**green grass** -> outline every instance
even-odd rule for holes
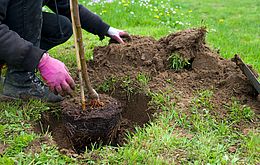
[[[62,155],[59,153],[56,146],[47,146],[44,144],[42,144],[40,153],[30,153],[26,152],[26,148],[30,145],[30,143],[45,135],[40,135],[33,132],[32,128],[35,121],[39,120],[41,117],[41,113],[49,110],[49,107],[44,103],[37,101],[32,100],[26,103],[21,101],[14,102],[0,103],[0,146],[4,145],[7,146],[3,153],[0,153],[0,164],[36,164],[48,163],[53,164],[64,164],[67,162],[76,162],[73,159]]]
[[[245,106],[241,106],[239,102],[240,101],[234,100],[233,101],[230,105],[227,106],[228,111],[230,112],[229,119],[231,122],[235,123],[245,120],[252,120],[253,116],[254,116],[254,112],[250,109],[250,107]]]
[[[156,115],[156,119],[144,128],[137,127],[135,133],[127,136],[128,143],[120,147],[107,146],[103,147],[94,147],[85,152],[81,159],[77,159],[59,153],[56,146],[42,143],[38,154],[25,150],[31,142],[45,135],[33,133],[32,128],[33,122],[40,119],[42,112],[49,110],[49,106],[39,101],[0,103],[0,146],[6,146],[4,152],[0,153],[0,164],[117,164],[236,164],[256,164],[260,162],[260,148],[259,127],[253,126],[247,134],[235,127],[239,124],[248,123],[257,117],[249,107],[244,106],[235,99],[231,99],[229,103],[222,107],[228,111],[227,116],[220,120],[216,114],[211,113],[215,108],[211,99],[215,91],[207,90],[194,92],[194,98],[190,103],[188,113],[184,110],[178,109],[172,99],[176,97],[173,91],[167,91],[154,92],[150,91],[151,101],[148,105],[161,110],[161,113]],[[127,30],[131,34],[152,36],[158,39],[172,32],[188,28],[206,26],[208,30],[207,41],[212,48],[220,51],[221,57],[230,58],[236,53],[240,54],[244,61],[252,65],[259,73],[260,69],[259,53],[260,43],[260,32],[259,11],[260,1],[254,0],[241,1],[237,0],[222,1],[204,0],[195,1],[191,0],[152,0],[144,7],[145,0],[117,0],[112,3],[101,3],[92,4],[82,0],[87,7],[98,14],[108,23],[114,27]],[[75,67],[76,63],[74,49],[70,49],[74,42],[72,38],[67,42],[50,51],[53,56],[64,61],[72,73],[76,73]],[[86,53],[87,58],[91,59],[93,48],[98,45],[107,45],[108,39],[101,41],[91,34],[84,33]],[[117,79],[112,78],[100,85],[100,90],[107,91],[113,89]],[[122,80],[122,87],[131,93],[133,80],[125,76]],[[141,73],[136,76],[136,80],[143,86],[148,85],[150,77]]]
[[[187,68],[190,64],[188,60],[187,59],[183,59],[180,55],[176,54],[173,53],[168,59],[168,60],[170,64],[170,68],[176,71],[178,71],[185,68],[186,66]]]
[[[259,20],[260,2],[257,0],[242,1],[236,0],[225,1],[219,0],[215,1],[211,0],[203,0],[195,1],[191,0],[183,1],[182,0],[170,1],[164,0],[163,6],[160,0],[151,0],[147,9],[145,7],[141,7],[137,0],[134,4],[129,3],[129,0],[125,0],[118,4],[119,1],[112,3],[106,3],[102,5],[98,4],[94,5],[88,5],[89,8],[99,14],[105,11],[101,16],[105,21],[116,27],[127,30],[130,34],[149,35],[159,38],[175,31],[188,28],[206,26],[208,30],[208,35],[207,39],[209,44],[215,49],[219,49],[222,56],[226,58],[231,58],[236,53],[241,54],[242,58],[248,63],[253,65],[260,72],[259,56],[260,38],[260,25]],[[130,4],[126,6],[123,4]],[[131,14],[132,11],[135,14]],[[168,24],[167,21],[171,21]]]
[[[159,106],[159,108],[164,110],[155,121],[144,128],[136,128],[136,134],[129,135],[128,142],[125,146],[118,148],[107,146],[84,154],[87,155],[92,152],[101,156],[97,163],[102,164],[110,163],[115,164],[121,163],[126,164],[172,164],[176,163],[189,164],[231,164],[240,163],[253,164],[259,161],[258,152],[259,139],[258,135],[252,132],[245,136],[241,132],[237,131],[227,122],[225,120],[219,121],[207,112],[213,108],[210,104],[211,91],[200,91],[194,99],[190,106],[197,113],[194,113],[188,117],[180,113],[176,110],[174,105],[168,104],[163,104],[163,101],[169,100],[169,96],[162,92],[152,95],[152,104]],[[230,147],[234,147],[237,149],[233,152],[229,152]]]
[[[141,85],[138,85],[142,88],[146,88],[151,78],[147,75],[144,73],[139,73],[136,77],[137,82]]]
[[[109,78],[102,83],[97,86],[96,89],[99,91],[104,92],[106,93],[110,91],[114,91],[115,89],[116,82],[119,80],[115,79],[117,78],[111,77]]]

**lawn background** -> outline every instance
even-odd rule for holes
[[[31,124],[41,118],[40,112],[51,110],[47,104],[39,101],[30,101],[26,103],[20,101],[14,102],[0,102],[0,148],[5,148],[4,152],[0,150],[0,164],[87,164],[172,164],[176,163],[189,164],[256,164],[260,162],[259,154],[260,150],[259,126],[254,125],[247,134],[233,128],[237,122],[251,122],[256,116],[249,108],[244,106],[235,100],[228,107],[233,118],[225,121],[218,121],[213,115],[197,113],[190,119],[167,100],[172,96],[168,93],[153,93],[153,104],[158,104],[158,108],[165,110],[146,128],[136,128],[137,132],[133,135],[129,135],[129,143],[121,147],[106,146],[88,150],[85,154],[80,157],[66,156],[59,153],[56,146],[42,143],[39,151],[35,153],[26,150],[32,141],[46,137],[51,139],[50,133],[40,134],[33,133]],[[104,1],[96,3],[89,1],[81,1],[81,3],[102,17],[104,21],[114,27],[128,31],[130,34],[152,36],[157,39],[179,30],[196,27],[206,26],[208,31],[207,42],[213,49],[218,50],[223,58],[230,58],[237,53],[249,64],[253,65],[256,70],[260,71],[260,29],[259,12],[260,1],[254,0],[230,0],[226,1],[220,0],[188,0],[184,1],[180,0],[134,0],[130,1],[124,0],[116,0],[111,3]],[[73,37],[67,42],[50,51],[51,55],[63,61],[73,71],[76,65],[74,49],[70,49],[73,44]],[[196,113],[202,105],[204,109],[208,110],[212,108],[210,100],[212,96],[212,91],[206,90],[195,93],[194,100],[190,105]],[[107,45],[108,39],[99,42],[98,37],[88,33],[84,33],[86,56],[91,59],[93,48],[98,45]],[[232,146],[236,146],[235,151],[231,153]],[[180,137],[184,133],[189,136]]]

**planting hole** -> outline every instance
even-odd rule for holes
[[[135,124],[141,126],[149,121],[151,117],[151,114],[152,112],[148,110],[148,103],[150,100],[150,98],[143,94],[139,93],[134,95],[127,101],[126,100],[126,104],[122,113],[123,117],[131,121]]]
[[[148,103],[150,100],[150,98],[144,94],[140,93],[129,96],[125,95],[119,95],[120,91],[112,97],[117,99],[121,104],[122,111],[119,116],[114,114],[106,119],[106,117],[102,118],[99,117],[95,114],[85,120],[86,121],[79,120],[68,123],[68,118],[64,115],[62,111],[52,111],[43,113],[41,119],[36,127],[36,131],[43,133],[50,132],[53,138],[57,145],[60,149],[64,149],[78,153],[81,153],[85,151],[86,147],[90,147],[94,144],[109,145],[117,146],[125,143],[125,137],[126,132],[130,132],[134,131],[134,126],[142,126],[150,121],[151,112],[148,109]],[[94,127],[94,130],[85,130],[80,126],[84,126],[90,128]],[[76,122],[77,126],[74,126]],[[107,127],[111,127],[109,130]],[[106,131],[110,130],[110,132]]]

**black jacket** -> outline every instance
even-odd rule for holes
[[[6,13],[8,8],[8,4],[10,0],[0,0],[0,61],[5,61],[9,65],[14,66],[18,68],[22,68],[26,71],[33,71],[37,66],[40,60],[42,55],[45,51],[37,47],[33,46],[33,44],[25,40],[19,36],[15,31],[9,30],[8,26],[3,23],[5,19]],[[89,32],[99,36],[102,40],[109,29],[109,25],[103,22],[100,17],[94,14],[87,9],[81,5],[79,5],[79,9],[82,28]],[[57,2],[58,13],[67,17],[70,18],[70,9],[69,0],[56,0]],[[50,9],[57,13],[55,4],[54,0],[43,0],[43,5],[47,5]]]

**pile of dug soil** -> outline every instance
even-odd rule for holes
[[[141,73],[149,76],[150,80],[147,85],[151,92],[164,91],[170,91],[177,97],[171,98],[179,110],[189,114],[191,101],[197,93],[197,91],[210,89],[214,93],[211,100],[214,105],[213,113],[220,118],[226,117],[228,110],[224,106],[230,102],[233,96],[243,104],[249,106],[254,110],[256,114],[260,114],[260,103],[257,99],[257,93],[237,65],[230,60],[222,59],[218,53],[213,51],[206,45],[205,40],[206,30],[202,28],[186,30],[171,34],[158,40],[151,37],[139,36],[132,36],[130,40],[125,40],[126,44],[121,44],[111,43],[107,46],[97,47],[94,50],[94,60],[89,63],[89,72],[94,84],[98,86],[108,80],[112,77],[116,79],[127,77],[132,80],[136,79],[137,75]],[[124,143],[124,135],[127,130],[133,130],[135,124],[141,126],[149,121],[151,117],[148,104],[150,98],[146,96],[145,90],[141,93],[128,94],[120,85],[116,85],[114,90],[108,92],[122,104],[114,104],[115,100],[108,101],[117,112],[109,108],[105,111],[99,110],[91,110],[88,112],[82,112],[79,101],[81,99],[69,100],[65,100],[62,105],[62,115],[63,121],[57,123],[57,119],[49,119],[50,115],[43,117],[43,122],[53,126],[54,137],[61,148],[74,148],[78,151],[85,147],[88,143],[99,138],[104,142],[111,142],[111,136],[114,136],[114,143],[119,144]],[[169,57],[173,55],[178,55],[189,61],[190,66],[184,69],[176,71],[170,68]],[[119,113],[122,107],[122,119]],[[114,123],[120,123],[119,127],[113,128],[118,125]],[[114,134],[108,130],[115,130]],[[65,140],[58,140],[63,138]]]
[[[225,104],[230,101],[230,97],[234,97],[242,102],[241,103],[249,106],[258,114],[260,111],[260,104],[256,98],[258,94],[238,67],[232,61],[221,58],[217,52],[213,51],[206,45],[205,40],[206,31],[203,27],[199,29],[190,29],[171,34],[158,40],[151,37],[132,36],[131,40],[127,40],[125,44],[118,44],[112,43],[107,46],[97,47],[94,50],[94,60],[90,63],[91,69],[91,76],[95,80],[94,84],[99,84],[111,77],[119,77],[117,78],[128,76],[134,79],[140,72],[150,76],[151,80],[148,85],[151,90],[156,91],[166,89],[170,89],[180,96],[180,100],[175,100],[179,108],[186,111],[190,101],[194,96],[195,91],[209,89],[214,91],[213,102],[216,106],[214,110],[224,116],[226,111],[223,106]],[[169,58],[172,54],[177,54],[189,61],[191,65],[189,69],[184,69],[180,71],[175,71],[170,69]],[[170,79],[171,83],[168,83]]]

